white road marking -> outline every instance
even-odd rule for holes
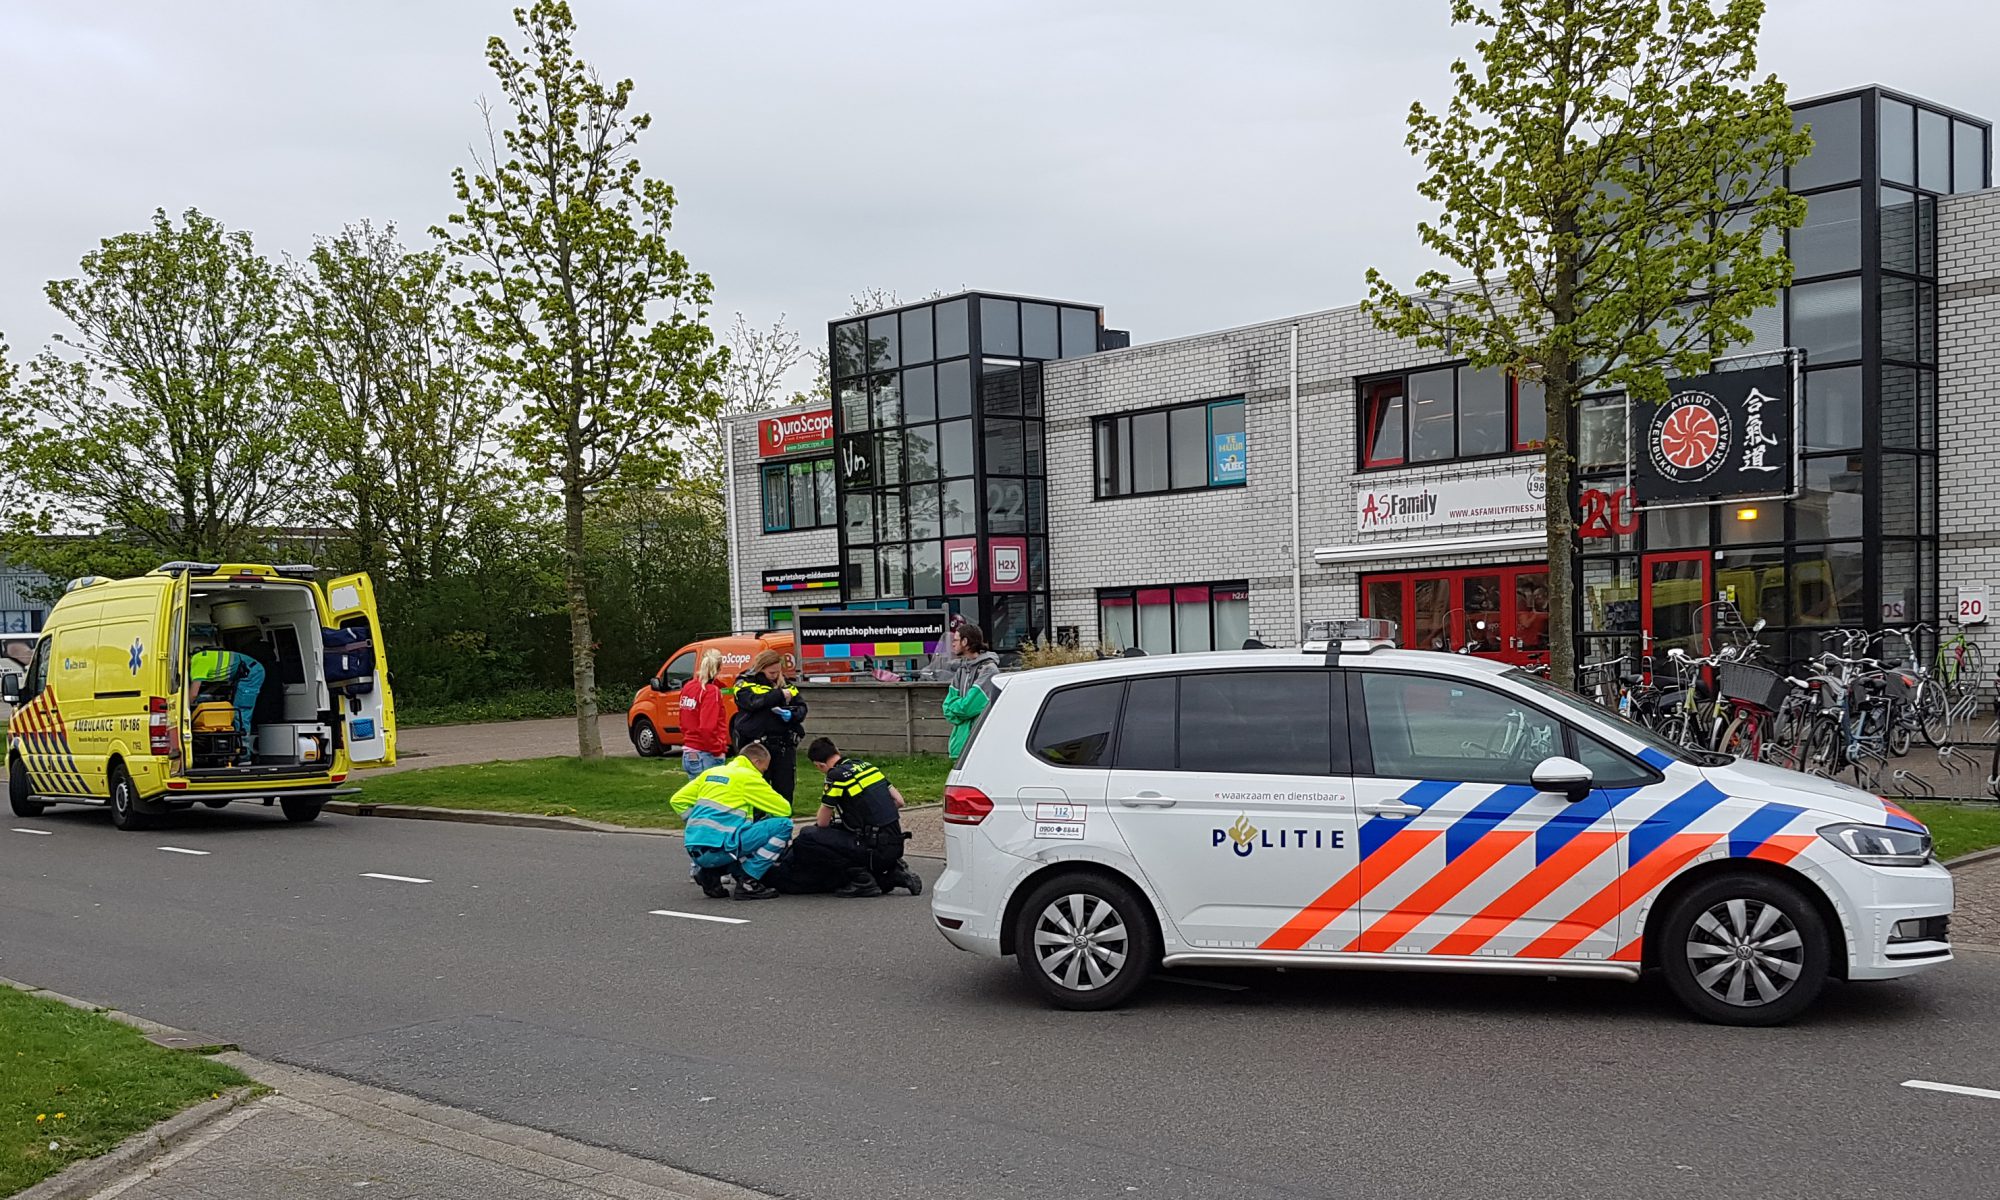
[[[1903,1081],[1902,1086],[1914,1089],[1935,1091],[1989,1099],[2000,1100],[2000,1090],[1985,1089],[1952,1084],[1918,1080]]]
[[[160,846],[155,849],[166,852],[194,856],[206,856],[212,853],[207,851],[168,846]]]
[[[361,873],[361,877],[390,881],[417,884],[430,884],[433,880],[392,874],[376,873]]]
[[[53,831],[15,827],[10,831],[18,833],[39,836],[53,836]]]
[[[736,918],[671,910],[653,910],[648,914],[725,924],[737,925],[749,923],[746,918]]]

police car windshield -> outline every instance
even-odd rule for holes
[[[1503,677],[1537,694],[1541,698],[1573,714],[1582,714],[1611,724],[1633,740],[1674,760],[1691,765],[1718,765],[1729,761],[1729,756],[1693,751],[1662,738],[1655,732],[1553,684],[1541,677],[1521,670],[1509,670]]]

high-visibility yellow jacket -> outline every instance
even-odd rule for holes
[[[722,766],[704,771],[678,790],[669,800],[671,807],[685,819],[685,842],[689,847],[728,846],[740,831],[760,819],[771,817],[789,818],[792,814],[790,803],[772,789],[763,776],[747,758],[740,755]]]

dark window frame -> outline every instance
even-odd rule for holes
[[[1462,372],[1473,370],[1468,359],[1454,360],[1355,378],[1357,447],[1356,460],[1360,472],[1493,461],[1543,452],[1545,438],[1525,441],[1521,438],[1521,379],[1510,373],[1506,376],[1505,450],[1473,455],[1459,454],[1465,413],[1461,400]],[[1452,453],[1448,456],[1418,460],[1410,457],[1412,431],[1409,377],[1443,370],[1452,371]],[[1379,422],[1373,401],[1376,390],[1390,384],[1400,384],[1403,431],[1401,457],[1371,457]]]
[[[791,459],[759,464],[758,474],[758,499],[764,534],[781,534],[838,527],[840,520],[840,492],[836,476],[832,512],[820,512],[819,475],[823,472],[831,476],[835,470],[835,459],[831,454],[804,459]],[[813,463],[815,510],[813,523],[798,523],[791,493],[792,468],[802,463]],[[774,474],[784,481],[786,523],[781,526],[771,524],[765,503],[768,481]]]
[[[1243,406],[1246,453],[1248,436],[1247,402],[1242,394],[1121,411],[1093,418],[1091,431],[1093,501],[1107,501],[1244,488],[1248,483],[1247,465],[1244,479],[1220,482],[1215,481],[1213,446],[1215,409],[1232,405]],[[1134,418],[1156,415],[1165,416],[1167,456],[1161,470],[1169,485],[1164,488],[1124,491],[1106,490],[1107,479],[1115,490],[1121,477],[1128,482],[1136,478],[1131,423]],[[1172,487],[1173,433],[1173,414],[1191,409],[1203,409],[1206,443],[1202,449],[1207,481],[1197,486]],[[1108,436],[1112,458],[1108,475],[1103,456]]]

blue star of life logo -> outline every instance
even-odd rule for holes
[[[143,663],[144,654],[143,641],[136,638],[130,649],[128,664],[131,673],[136,676],[140,670]]]

